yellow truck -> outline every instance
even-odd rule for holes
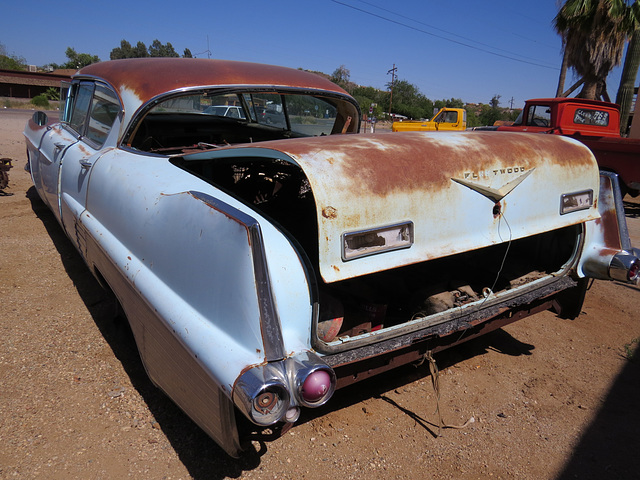
[[[461,108],[448,108],[444,107],[438,112],[433,119],[424,121],[409,121],[393,122],[392,127],[392,132],[413,131],[457,131],[466,129],[466,110]]]

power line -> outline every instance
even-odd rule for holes
[[[397,25],[417,31],[421,33],[448,41],[465,47],[484,52],[488,54],[518,62],[554,70],[559,70],[559,68],[546,65],[536,62],[529,61],[498,53],[463,42],[445,37],[389,18],[349,4],[336,0],[331,0],[332,2],[363,13]]]
[[[469,38],[463,36],[426,23],[379,6],[364,0],[356,0],[362,3],[391,14],[411,21],[413,22],[447,34],[456,37],[472,42],[476,45],[481,45],[491,49],[504,52],[510,55],[514,55],[518,57],[527,59],[539,62],[539,59],[519,54],[508,50],[483,43],[473,39]],[[534,41],[524,36],[515,34],[514,34],[528,41]]]

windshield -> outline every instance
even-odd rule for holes
[[[522,125],[523,123],[523,114],[524,110],[521,110],[517,118],[514,122],[513,125]]]

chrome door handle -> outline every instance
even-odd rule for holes
[[[88,160],[80,159],[79,162],[82,168],[87,169],[91,167],[92,166],[92,162],[86,161]]]

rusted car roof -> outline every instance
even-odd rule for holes
[[[329,80],[315,74],[290,68],[244,62],[208,59],[178,58],[141,58],[117,60],[92,64],[80,70],[75,77],[97,77],[111,84],[120,95],[125,90],[135,94],[141,104],[160,94],[171,91],[203,86],[248,85],[260,85],[323,90],[343,94],[347,93]]]

